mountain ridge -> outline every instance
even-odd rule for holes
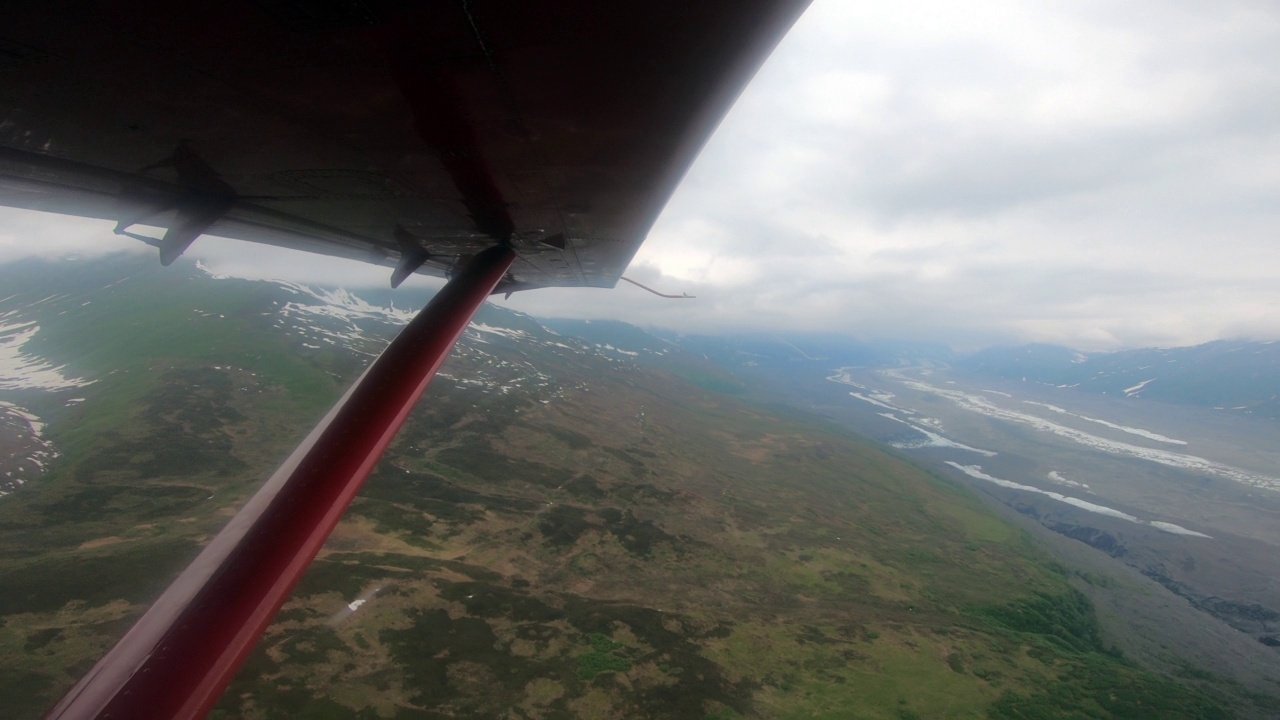
[[[745,372],[783,372],[808,367],[826,370],[843,366],[867,367],[938,366],[984,378],[1043,384],[1097,394],[1208,408],[1229,413],[1280,419],[1280,341],[1218,340],[1193,346],[1170,348],[1143,348],[1102,352],[1086,352],[1059,345],[1037,343],[992,347],[962,355],[941,344],[871,341],[833,334],[768,332],[731,334],[720,336],[676,333],[658,328],[623,330],[617,326],[610,334],[630,338],[634,347],[646,347],[639,334],[671,343],[727,369]],[[599,337],[601,321],[551,320],[543,322],[586,337]]]

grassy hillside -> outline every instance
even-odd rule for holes
[[[597,354],[506,317],[524,336],[475,335],[448,365],[214,714],[218,717],[800,718],[1226,718],[1232,710],[1214,691],[1188,688],[1138,669],[1102,646],[1091,606],[1025,534],[992,515],[970,494],[847,434]],[[83,356],[83,372],[103,379],[80,392],[87,399],[53,418],[48,434],[65,453],[49,475],[0,502],[0,715],[37,718],[104,651],[286,453],[355,372],[358,357],[337,348],[302,349],[296,336],[274,329],[279,296],[270,287],[187,274],[176,295],[150,302],[171,278],[141,270],[134,293],[95,292],[94,350],[45,324],[42,352]]]

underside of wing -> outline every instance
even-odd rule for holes
[[[511,244],[518,258],[500,291],[559,286],[613,287],[706,138],[808,0],[654,0],[642,3],[569,0],[564,2],[340,0],[227,0],[220,2],[42,0],[9,3],[0,35],[0,205],[109,219],[118,230],[160,247],[162,261],[171,262],[203,233],[266,243],[393,266],[393,285],[412,272],[445,276],[456,263],[495,243]]]

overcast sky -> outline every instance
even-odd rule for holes
[[[664,291],[696,294],[697,300],[661,300],[625,283],[615,290],[546,290],[520,294],[501,304],[538,315],[613,318],[695,332],[763,328],[836,331],[859,337],[938,340],[965,350],[996,343],[1047,341],[1088,349],[1191,344],[1221,338],[1280,339],[1280,7],[1272,2],[1107,0],[870,3],[816,0],[735,106],[684,181],[626,275]],[[223,273],[384,286],[388,270],[205,237],[190,252]],[[0,209],[0,262],[25,254],[154,249],[110,236],[109,224]],[[407,300],[433,286],[425,281],[403,289]]]

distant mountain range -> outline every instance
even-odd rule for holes
[[[1218,341],[1192,347],[1139,349],[1105,353],[1083,353],[1059,346],[1037,345],[989,349],[955,361],[956,368],[973,374],[1009,380],[1039,383],[1120,397],[1208,407],[1225,411],[1280,419],[1280,342]]]
[[[545,320],[541,322],[558,331],[634,351],[676,347],[737,374],[822,373],[836,367],[863,367],[938,366],[975,376],[1043,384],[1118,397],[1206,407],[1244,415],[1280,418],[1280,341],[1218,341],[1191,347],[1138,349],[1113,352],[1083,352],[1060,346],[1040,344],[990,348],[964,356],[941,344],[864,341],[834,334],[767,332],[722,335],[688,335],[657,329],[645,330],[617,321]]]

